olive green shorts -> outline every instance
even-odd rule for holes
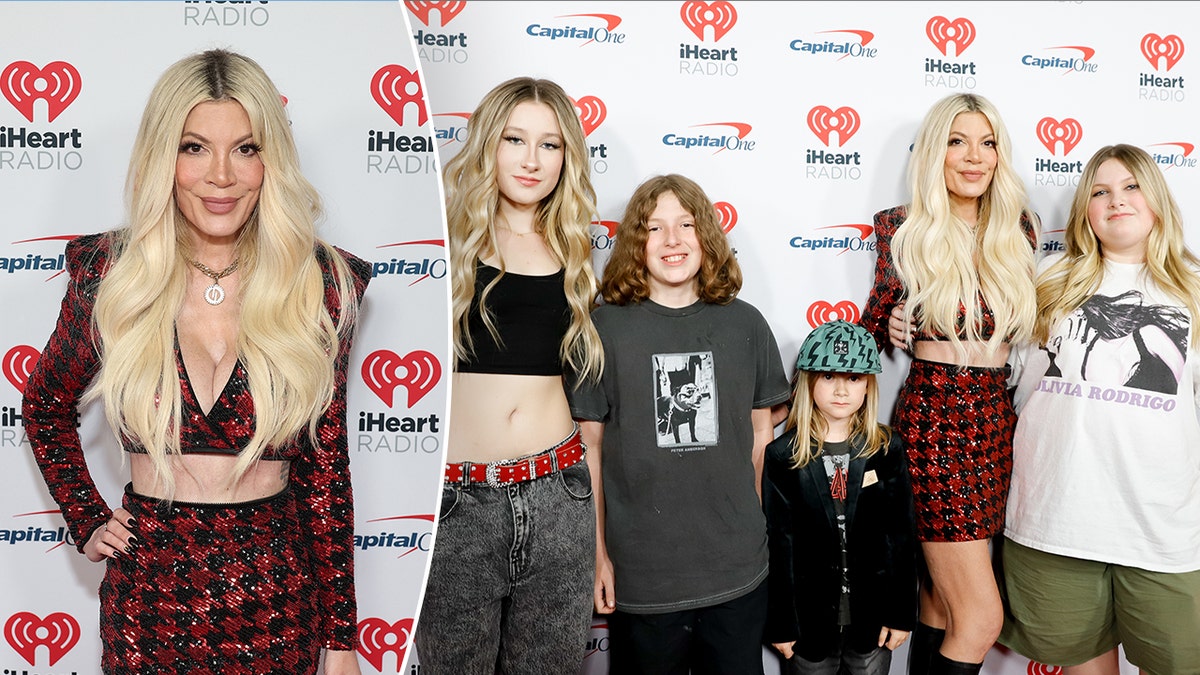
[[[998,641],[1021,654],[1047,665],[1070,666],[1081,664],[1122,645],[1129,662],[1152,674],[1200,673],[1200,572],[1166,573],[1057,555],[1026,547],[1003,537],[1001,554],[1003,569],[1001,589],[1005,607],[1005,623]]]

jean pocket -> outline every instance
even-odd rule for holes
[[[439,508],[439,521],[447,518],[454,510],[460,499],[460,491],[457,487],[443,486]]]
[[[573,499],[581,501],[590,499],[592,495],[592,487],[590,473],[586,460],[582,460],[574,465],[558,472],[557,479],[567,494]]]

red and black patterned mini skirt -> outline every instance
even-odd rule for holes
[[[1012,466],[1012,440],[1017,418],[1007,391],[1008,368],[966,367],[915,359],[899,394],[894,427],[905,442],[914,496],[918,538],[922,541],[970,541],[990,538],[1002,531]]]
[[[137,549],[109,562],[100,590],[100,625],[103,673],[116,674],[307,674],[316,672],[321,644],[316,633],[315,588],[309,574],[307,551],[295,545],[299,528],[291,490],[264,499],[233,504],[165,503],[136,494],[127,485],[123,504],[136,520]]]

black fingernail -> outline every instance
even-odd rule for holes
[[[128,539],[128,541],[132,544],[136,545],[136,541],[137,543],[139,541],[136,535],[130,535]]]
[[[135,518],[131,516],[126,522],[126,526],[131,528],[136,527],[137,523],[136,519]]]
[[[117,549],[114,548],[112,555],[114,559],[115,558],[119,557],[121,555],[121,551]]]
[[[130,542],[126,546],[126,552],[130,552],[130,553],[138,548],[138,543],[131,538]]]

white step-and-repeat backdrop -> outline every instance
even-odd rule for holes
[[[134,134],[152,85],[166,67],[187,54],[218,46],[257,59],[284,94],[305,173],[322,194],[326,211],[321,236],[375,264],[352,360],[348,421],[355,494],[361,666],[365,672],[400,672],[430,547],[446,418],[448,360],[446,255],[433,127],[426,106],[402,7],[396,0],[319,2],[174,0],[155,2],[0,2],[0,70],[25,76],[0,81],[0,305],[6,318],[0,325],[3,377],[0,388],[0,672],[45,675],[92,675],[100,673],[96,590],[104,570],[77,553],[29,451],[20,416],[21,388],[53,327],[67,281],[62,252],[69,237],[118,227],[123,222],[122,191]],[[104,496],[116,505],[129,473],[96,405],[81,415],[88,462]]]
[[[1013,2],[687,2],[406,2],[443,159],[460,148],[466,118],[489,88],[514,75],[554,78],[576,101],[588,138],[601,218],[592,228],[596,264],[602,266],[627,199],[641,180],[658,173],[679,171],[698,181],[718,205],[747,279],[741,296],[759,308],[771,323],[789,367],[802,340],[815,325],[833,318],[857,319],[870,288],[874,260],[872,213],[905,201],[905,166],[917,125],[932,102],[957,90],[979,93],[997,104],[1013,136],[1015,163],[1045,224],[1043,251],[1056,251],[1072,192],[1087,158],[1102,145],[1123,141],[1144,147],[1157,158],[1189,221],[1199,219],[1197,101],[1188,93],[1198,62],[1185,48],[1200,46],[1197,3]],[[988,674],[1052,673],[1057,669],[996,649],[984,667]],[[607,639],[604,619],[598,616],[583,673],[605,673]],[[902,359],[885,361],[884,404],[889,411],[908,364]],[[891,672],[904,672],[902,651]],[[1196,225],[1188,241],[1200,244]],[[769,673],[779,669],[768,654]]]

